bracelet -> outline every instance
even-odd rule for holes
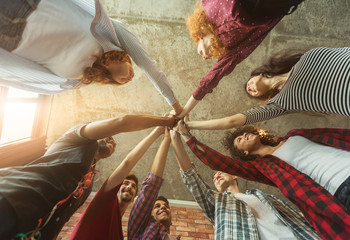
[[[181,133],[181,136],[189,138],[192,138],[192,134],[189,132],[185,133]]]

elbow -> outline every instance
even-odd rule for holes
[[[114,118],[114,124],[117,126],[121,126],[128,122],[129,122],[130,118],[131,115],[129,114],[125,114]]]
[[[224,124],[224,128],[222,129],[228,129],[238,127],[239,125],[236,118],[233,116],[234,117],[229,117],[226,122],[226,124]]]

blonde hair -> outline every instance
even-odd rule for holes
[[[131,60],[128,54],[124,51],[121,51],[113,50],[111,51],[105,52],[101,57],[97,58],[91,67],[87,67],[85,70],[84,69],[82,82],[85,84],[89,84],[95,82],[101,83],[104,84],[112,84],[121,85],[121,84],[113,80],[111,73],[108,71],[107,66],[111,63],[129,62],[131,64]]]
[[[227,49],[223,44],[219,37],[215,35],[213,26],[209,21],[206,15],[205,11],[201,5],[197,1],[196,8],[193,13],[193,14],[188,17],[186,23],[188,29],[190,33],[190,35],[193,40],[197,45],[201,38],[205,37],[206,36],[211,35],[215,36],[211,39],[211,46],[209,52],[212,57],[217,58],[224,56],[227,52]]]

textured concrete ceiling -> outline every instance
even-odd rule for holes
[[[259,104],[246,96],[242,87],[248,76],[251,69],[258,65],[273,52],[289,47],[305,49],[321,46],[336,47],[349,46],[350,26],[350,2],[346,0],[331,1],[327,0],[306,0],[293,14],[284,18],[253,53],[243,62],[237,66],[234,72],[223,79],[213,93],[206,96],[190,114],[191,119],[200,120],[216,118],[231,115],[250,108]],[[181,103],[185,104],[200,80],[215,62],[214,60],[203,61],[196,51],[196,46],[191,40],[185,26],[185,19],[192,11],[196,1],[182,0],[104,0],[105,5],[109,14],[125,23],[131,31],[138,37],[155,60],[168,77],[173,89]],[[68,91],[54,97],[48,137],[49,144],[74,124],[112,117],[124,113],[141,113],[159,115],[168,112],[170,108],[140,69],[135,66],[135,77],[133,81],[124,86],[118,87],[93,85],[77,90]],[[260,127],[274,130],[280,134],[284,134],[291,129],[296,128],[329,127],[350,127],[350,119],[340,115],[302,114],[294,114],[259,123]],[[146,130],[138,132],[121,134],[114,137],[118,143],[118,148],[115,154],[97,165],[101,173],[101,180],[95,184],[95,191],[102,184],[104,179],[114,170],[126,155],[151,130]],[[169,198],[183,200],[192,200],[192,196],[183,184],[178,172],[178,168],[173,151],[170,149],[164,176],[165,180],[160,193]],[[225,131],[193,131],[194,135],[202,142],[226,154],[220,143]],[[146,176],[160,141],[157,141],[140,161],[133,171],[142,179]],[[266,191],[280,195],[279,190],[265,185],[241,181],[240,185],[242,189],[257,187]],[[210,176],[211,170],[196,159],[192,153],[188,151],[193,162],[199,167],[199,171],[206,180],[211,183]]]

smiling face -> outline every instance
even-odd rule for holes
[[[132,202],[134,199],[136,195],[137,189],[137,185],[134,180],[130,179],[125,179],[122,184],[118,192],[118,196],[119,202]]]
[[[154,207],[152,211],[152,215],[155,219],[156,220],[166,226],[170,226],[171,224],[171,217],[172,219],[170,208],[168,204],[164,201],[159,199],[155,202]]]
[[[236,176],[230,175],[230,174],[219,171],[218,171],[214,174],[213,179],[213,181],[216,188],[219,192],[223,192],[230,186],[234,184],[237,178]]]
[[[120,84],[125,84],[131,81],[134,76],[134,72],[131,63],[127,62],[110,62],[106,67],[106,68],[110,73],[114,81]]]
[[[212,35],[208,35],[200,39],[197,46],[197,51],[199,55],[201,55],[204,60],[210,59],[212,57],[210,53],[211,41]]]
[[[234,139],[233,144],[236,149],[243,151],[246,155],[251,154],[261,146],[260,136],[250,133],[244,133],[244,134],[239,136]]]
[[[246,85],[246,89],[247,93],[253,97],[257,97],[261,96],[267,92],[269,89],[270,91],[270,87],[264,83],[263,79],[266,78],[261,74],[260,74],[249,79]]]

